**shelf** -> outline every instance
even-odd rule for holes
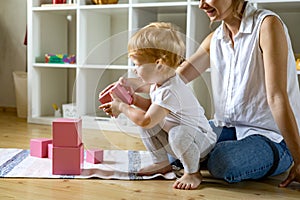
[[[283,1],[273,0],[254,0],[250,2],[257,3],[257,4],[259,8],[263,8],[267,9],[272,10],[278,13],[285,12],[299,12],[300,8],[300,1],[298,0],[287,0]]]
[[[248,2],[259,3],[276,3],[287,4],[291,3],[296,2],[300,3],[300,0],[251,0]]]
[[[138,128],[130,123],[127,119],[116,119],[108,117],[104,117],[86,116],[82,116],[80,117],[82,120],[83,128],[90,129],[94,129],[102,131],[108,131],[123,132],[127,133],[138,134]],[[58,117],[50,116],[41,116],[39,117],[33,117],[30,119],[32,123],[48,125],[52,125],[52,122]]]
[[[43,4],[43,5],[39,7],[35,7],[31,10],[36,11],[53,11],[70,10],[76,10],[77,8],[77,4]]]
[[[133,69],[135,68],[133,66],[123,65],[83,65],[79,67],[82,69],[118,69],[122,70]]]
[[[41,63],[33,63],[33,67],[42,68],[75,68],[78,66],[75,64],[57,64]]]
[[[129,4],[107,4],[103,5],[85,5],[79,6],[79,9],[82,10],[97,10],[114,9],[125,8],[129,8]]]
[[[100,104],[98,100],[99,92],[121,77],[134,77],[132,62],[128,58],[127,43],[130,36],[139,29],[152,22],[159,21],[170,22],[177,25],[185,40],[186,48],[186,57],[190,57],[199,47],[204,38],[219,24],[214,22],[212,29],[208,17],[199,7],[199,0],[119,0],[118,4],[95,5],[89,0],[79,0],[73,5],[50,5],[53,0],[27,0],[28,4],[28,69],[29,111],[28,122],[44,124],[51,124],[55,118],[52,104],[56,103],[60,107],[64,104],[76,104],[78,114],[83,120],[83,127],[88,128],[125,132],[138,132],[137,127],[125,118],[113,119],[109,118],[103,111],[98,109]],[[258,7],[270,9],[278,13],[287,26],[292,40],[295,53],[300,51],[300,31],[298,24],[298,20],[300,16],[300,0],[288,0],[284,1],[272,0],[253,0]],[[209,93],[210,81],[210,69],[190,85],[204,108],[208,117],[212,116],[213,111],[210,98],[200,94]],[[44,57],[45,53],[76,55],[76,64],[66,64],[44,63]],[[299,76],[300,71],[296,71]],[[41,4],[50,4],[44,6]]]
[[[163,10],[167,10],[171,11],[172,10],[172,12],[176,12],[176,10],[173,10],[174,7],[185,7],[187,6],[187,2],[171,2],[173,3],[167,2],[160,2],[162,1],[154,3],[153,2],[149,3],[133,3],[132,6],[134,8],[138,7],[149,8],[151,7]]]

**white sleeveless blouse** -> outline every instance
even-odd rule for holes
[[[233,49],[231,43],[223,23],[216,30],[212,38],[210,48],[211,76],[215,113],[214,119],[215,125],[220,126],[236,127],[238,141],[250,135],[258,134],[263,135],[275,142],[280,142],[283,138],[275,122],[267,102],[265,80],[265,74],[262,53],[259,47],[259,34],[262,21],[266,16],[275,15],[280,19],[278,15],[270,11],[261,9],[256,9],[249,2],[245,9],[239,32],[234,39],[234,47]],[[287,89],[291,106],[298,124],[298,129],[300,126],[300,96],[298,84],[298,79],[295,64],[295,60],[291,43],[286,26],[284,25],[288,47],[287,79],[288,83]]]

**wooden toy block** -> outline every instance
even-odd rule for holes
[[[30,140],[30,155],[35,157],[46,158],[48,157],[48,144],[52,143],[52,139],[44,138],[35,138]]]
[[[80,175],[82,171],[84,158],[84,151],[83,144],[82,144],[78,147],[53,147],[52,166],[52,174],[57,175]]]
[[[54,147],[79,147],[82,142],[82,121],[83,120],[79,119],[57,118],[59,119],[54,120],[52,124],[53,148]]]
[[[97,164],[102,163],[103,161],[103,150],[97,149],[93,149],[91,150],[87,150],[86,153],[86,161],[90,163]]]
[[[128,104],[132,104],[133,103],[133,99],[132,97],[126,89],[118,83],[114,84],[116,85],[113,85],[105,90],[104,90],[102,95],[100,95],[99,100],[102,104],[107,103],[112,101],[112,99],[110,95],[110,92],[112,92],[124,102]]]
[[[48,158],[50,158],[51,159],[53,155],[53,144],[51,143],[52,144],[48,144]]]

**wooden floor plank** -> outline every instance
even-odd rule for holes
[[[277,186],[280,182],[287,174],[269,178],[261,181],[249,181],[233,184],[229,184],[221,180],[217,180],[211,177],[207,171],[204,171],[204,180],[198,190],[188,191],[176,190],[172,188],[173,180],[122,181],[118,180],[111,180],[89,179],[82,180],[60,179],[30,179],[0,178],[0,200],[18,199],[27,200],[37,199],[44,200],[60,200],[67,199],[77,200],[121,199],[143,199],[147,200],[160,199],[217,199],[227,200],[236,199],[261,199],[266,200],[283,199],[292,200],[300,198],[300,184],[294,183],[287,188],[278,188]],[[51,126],[44,125],[28,124],[25,119],[17,118],[15,112],[8,112],[0,111],[0,148],[16,148],[29,149],[29,139],[43,137],[51,138]],[[139,150],[145,149],[141,141],[136,135],[116,132],[105,132],[98,130],[91,130],[83,129],[83,141],[86,148],[120,149]]]

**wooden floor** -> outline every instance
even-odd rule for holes
[[[85,199],[83,200],[116,199],[173,199],[220,199],[224,200],[231,199],[273,199],[300,199],[300,184],[295,183],[284,189],[276,187],[286,175],[285,174],[258,182],[254,181],[247,181],[235,184],[229,184],[221,180],[214,179],[204,170],[204,180],[199,189],[192,191],[186,191],[176,190],[172,188],[173,180],[158,180],[136,181],[105,180],[95,179],[78,180],[64,179],[24,179],[0,178],[0,200],[11,200],[15,199],[30,200],[34,199],[45,200],[51,199],[60,200],[66,199],[70,200]],[[51,126],[27,124],[25,119],[17,118],[15,112],[0,112],[0,148],[18,148],[29,149],[29,141],[32,138],[45,137],[51,137]],[[87,148],[119,149],[144,150],[143,144],[136,136],[123,133],[103,132],[100,130],[87,130],[83,129],[83,139],[84,143]]]

